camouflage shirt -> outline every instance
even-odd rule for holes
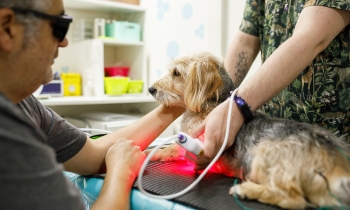
[[[350,52],[350,25],[348,25],[329,45],[324,51],[320,53],[298,77],[284,90],[277,96],[260,108],[266,113],[278,117],[282,117],[299,121],[316,124],[325,127],[334,132],[339,136],[343,136],[350,143]],[[300,14],[304,7],[315,5],[324,6],[344,10],[350,10],[350,0],[311,0],[307,1],[303,0],[247,0],[243,19],[240,28],[241,31],[260,38],[262,61],[263,62],[286,40],[291,37]]]

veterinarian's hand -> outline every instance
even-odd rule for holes
[[[212,160],[216,155],[222,146],[225,137],[226,127],[226,121],[228,113],[228,109],[230,100],[226,100],[213,110],[206,118],[191,134],[192,137],[196,138],[204,133],[204,152],[203,156],[199,158],[195,161],[196,165],[195,170],[201,170],[205,168]],[[238,109],[235,103],[232,103],[232,114],[229,120],[231,120],[230,128],[227,145],[226,145],[225,149],[229,148],[234,142],[236,136],[243,123],[243,119],[241,114]]]
[[[115,170],[126,174],[131,177],[136,178],[139,170],[146,156],[141,150],[139,146],[136,146],[134,141],[130,140],[122,139],[118,139],[113,146],[110,147],[106,155],[106,164],[108,173]]]

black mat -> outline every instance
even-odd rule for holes
[[[210,172],[208,172],[198,184],[190,191],[184,195],[174,199],[172,201],[197,209],[213,210],[214,209],[243,209],[243,206],[250,209],[267,210],[276,210],[281,208],[260,203],[256,201],[240,200],[237,202],[233,196],[229,195],[229,190],[231,186],[233,186],[235,179]],[[191,166],[185,161],[179,161],[175,162],[153,162],[149,163],[142,178],[142,185],[145,190],[153,194],[160,195],[167,195],[176,193],[181,191],[194,182],[199,175],[198,173],[194,172],[192,164]],[[133,185],[137,189],[137,180]]]

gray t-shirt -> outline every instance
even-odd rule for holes
[[[18,105],[26,114],[35,125],[39,129],[43,131],[48,137],[48,141],[47,144],[54,148],[56,153],[58,162],[62,163],[68,160],[72,157],[79,152],[86,142],[87,136],[80,130],[75,127],[49,108],[44,106],[32,95],[31,95],[18,104]]]
[[[0,92],[0,190],[0,209],[20,210],[27,209],[38,209],[42,210],[47,209],[53,210],[60,209],[65,210],[72,209],[85,209],[80,193],[72,183],[66,178],[62,172],[63,168],[57,161],[55,152],[49,145],[48,137],[34,125],[22,111],[2,94]],[[66,150],[66,146],[58,152]],[[67,158],[65,154],[61,156]]]

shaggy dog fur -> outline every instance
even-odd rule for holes
[[[270,117],[260,112],[256,112],[253,120],[244,124],[237,136],[233,145],[225,151],[214,166],[214,171],[230,176],[238,177],[244,182],[231,188],[230,193],[236,192],[240,198],[253,199],[265,203],[291,209],[303,209],[309,206],[317,207],[324,206],[341,206],[350,205],[350,148],[343,141],[330,132],[317,126],[284,119]],[[236,88],[223,66],[222,61],[208,52],[202,52],[174,59],[170,67],[168,74],[156,82],[148,89],[157,102],[170,106],[182,106],[186,107],[181,124],[181,131],[189,134],[196,128],[215,107],[230,96],[230,92]],[[165,148],[157,151],[152,160],[175,160],[184,156],[184,150],[175,143]]]

